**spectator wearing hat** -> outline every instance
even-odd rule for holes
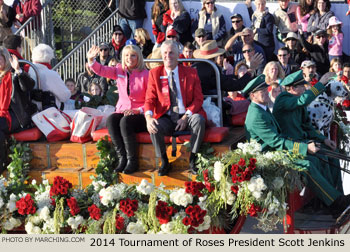
[[[306,60],[302,62],[301,67],[303,73],[304,79],[307,83],[307,85],[306,83],[307,88],[311,87],[312,85],[318,82],[318,75],[316,71],[316,63],[310,60]]]
[[[138,28],[142,28],[144,19],[147,17],[146,11],[145,10],[145,6],[146,0],[119,0],[119,7],[118,12],[122,18],[119,20],[119,24],[123,31],[123,33],[126,39],[128,39],[133,35],[135,34],[135,30]]]
[[[176,42],[178,46],[179,51],[180,55],[183,51],[183,46],[181,42],[180,44],[179,37],[178,33],[174,30],[176,29],[169,29],[166,33],[166,40],[171,40]]]
[[[227,38],[224,44],[225,46],[227,42],[227,41],[235,35],[240,32],[245,28],[242,15],[238,13],[234,13],[230,18],[231,20],[232,26],[228,32],[227,33]],[[240,37],[239,35],[234,42],[240,42],[242,41]]]
[[[15,13],[14,9],[10,6],[6,5],[4,2],[4,0],[0,0],[0,45],[1,45],[5,37],[12,34],[11,28],[13,23],[15,20]]]
[[[202,28],[206,31],[208,40],[216,40],[219,46],[223,46],[223,40],[225,39],[226,33],[226,26],[224,17],[216,7],[215,4],[215,0],[202,0],[202,8],[199,12],[198,17],[198,28]]]
[[[273,15],[269,13],[268,9],[266,7],[266,0],[256,0],[255,2],[256,6],[256,10],[252,16],[252,27],[254,34],[254,39],[264,50],[267,62],[274,59],[274,51],[275,47],[273,30],[275,22]]]
[[[278,51],[278,53],[277,54],[279,63],[283,70],[286,76],[299,70],[300,70],[300,65],[297,64],[290,56],[290,52],[288,48],[289,47],[281,47]]]
[[[220,72],[220,82],[222,91],[238,91],[243,89],[247,83],[251,80],[251,76],[255,69],[262,61],[262,56],[253,55],[251,64],[249,72],[245,73],[238,81],[234,75],[225,75]],[[202,90],[204,95],[215,94],[217,93],[216,81],[216,77],[214,69],[208,64],[204,62],[195,62],[192,67],[197,69],[198,75],[201,82]],[[225,53],[225,50],[218,47],[215,40],[208,40],[203,43],[200,49],[194,50],[194,58],[207,59],[213,61],[215,64],[215,58]]]
[[[134,38],[135,38],[137,44],[140,48],[143,56],[143,58],[147,58],[147,57],[152,51],[154,44],[150,38],[150,36],[147,30],[143,28],[140,28],[136,29]]]
[[[195,32],[195,41],[193,41],[193,45],[197,48],[195,49],[199,49],[203,42],[207,40],[207,36],[206,31],[202,28],[197,28]]]
[[[273,15],[275,20],[275,24],[277,28],[277,39],[281,42],[282,42],[289,32],[295,32],[298,30],[298,26],[296,16],[296,11],[297,5],[293,3],[294,4],[290,3],[290,0],[280,0],[278,1],[279,5],[279,8],[275,11]]]
[[[328,51],[329,57],[329,61],[330,61],[334,58],[339,58],[341,59],[343,52],[342,53],[343,42],[343,38],[344,36],[341,29],[342,25],[342,22],[335,16],[334,16],[329,19],[329,24],[327,28],[327,32],[329,36]]]
[[[99,54],[97,58],[96,59],[100,64],[104,65],[108,65],[109,62],[112,57],[110,54],[110,48],[109,44],[102,42],[99,46]]]
[[[244,44],[242,50],[242,51],[244,58],[241,62],[245,63],[246,64],[251,68],[252,66],[251,67],[252,63],[254,66],[254,58],[256,53],[257,53],[254,48],[251,44]],[[254,67],[254,69],[252,73],[252,76],[253,78],[263,73],[264,67],[266,63],[265,61],[261,61],[258,65]],[[262,59],[263,58],[261,54],[260,53]]]
[[[317,71],[321,76],[326,73],[327,73],[330,65],[328,53],[328,50],[327,35],[325,30],[318,30],[314,33],[313,37],[314,43],[312,44],[307,41],[302,34],[301,34],[300,39],[301,44],[310,54],[312,60],[316,63]],[[299,32],[301,33],[301,30]]]
[[[235,65],[239,62],[244,59],[243,55],[242,50],[244,44],[249,44],[253,46],[255,51],[256,52],[262,54],[264,59],[264,62],[266,62],[265,52],[264,52],[263,48],[256,43],[255,44],[253,30],[250,28],[244,28],[242,31],[237,33],[232,37],[228,40],[225,46],[225,50],[230,54],[228,55],[233,55],[234,59],[234,63]],[[236,41],[239,37],[241,40],[236,43]]]
[[[297,34],[293,32],[289,32],[287,35],[287,36],[283,41],[285,44],[285,48],[286,46],[289,50],[291,60],[292,58],[297,64],[301,65],[301,64],[306,58],[305,52],[302,51],[300,44],[299,39]]]
[[[331,4],[329,0],[315,0],[314,4],[315,8],[315,13],[311,15],[308,21],[307,32],[312,33],[316,32],[318,30],[326,30],[329,24],[329,19],[335,14],[329,9],[331,8]]]
[[[24,59],[21,54],[22,52],[22,37],[18,35],[15,35],[11,34],[5,38],[3,42],[3,46],[8,50],[11,55],[15,55],[18,59],[22,60]],[[26,64],[20,63],[21,68],[26,72],[28,72],[30,65]]]
[[[113,33],[112,37],[111,44],[114,50],[114,57],[120,61],[121,57],[121,52],[127,40],[127,38],[121,26],[119,25],[115,25],[113,28]]]
[[[54,103],[59,110],[63,103],[67,101],[70,98],[71,94],[70,90],[68,89],[58,73],[56,71],[52,70],[51,61],[54,57],[54,53],[52,48],[45,44],[40,44],[33,48],[32,55],[32,60],[38,71],[39,75],[40,83],[42,92],[48,91],[53,94],[55,99]],[[29,70],[29,75],[36,81],[36,74],[31,66]],[[45,108],[45,104],[40,103],[36,103],[38,107],[39,111]],[[36,88],[38,90],[37,84],[36,82]]]
[[[169,0],[169,9],[163,16],[162,31],[165,32],[171,29],[174,29],[177,33],[179,37],[179,42],[182,44],[189,41],[192,43],[193,39],[191,31],[191,19],[190,15],[185,9],[183,5],[181,0]]]

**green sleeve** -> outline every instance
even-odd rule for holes
[[[317,96],[323,92],[325,88],[323,84],[319,82],[316,84],[308,90],[306,90],[301,96],[287,95],[283,96],[283,99],[278,99],[278,103],[277,100],[275,104],[278,110],[280,109],[289,111],[293,111],[299,107],[308,106]]]

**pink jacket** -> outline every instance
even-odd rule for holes
[[[95,61],[90,67],[96,74],[103,77],[112,79],[116,80],[119,94],[119,98],[116,107],[116,113],[122,113],[128,109],[140,109],[143,114],[144,108],[145,98],[148,80],[148,70],[144,70],[140,71],[135,70],[129,75],[130,95],[128,97],[127,90],[128,77],[126,71],[124,71],[121,64],[119,64],[115,67],[102,66],[102,65]]]
[[[296,11],[296,15],[298,23],[298,24],[302,26],[302,31],[305,32],[307,31],[308,20],[310,16],[311,15],[307,14],[304,16],[301,15],[300,5],[299,7],[298,5]]]
[[[340,33],[336,36],[333,35],[329,40],[328,51],[329,55],[334,56],[342,56],[342,51],[343,37],[343,33]]]

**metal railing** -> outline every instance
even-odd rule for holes
[[[39,72],[37,68],[34,63],[31,62],[27,60],[19,59],[18,62],[21,63],[27,64],[30,65],[33,69],[35,73],[36,77],[36,79],[37,89],[41,89],[41,84],[39,74]]]
[[[197,59],[178,59],[178,62],[204,62],[208,64],[214,69],[216,80],[216,86],[217,94],[215,95],[204,95],[204,97],[208,97],[215,98],[216,100],[217,105],[220,109],[220,127],[224,126],[223,125],[222,105],[222,97],[221,90],[220,77],[220,73],[218,68],[215,63],[209,60],[205,59],[201,59],[195,58]],[[163,60],[161,59],[144,59],[144,62],[163,62]]]
[[[24,38],[22,46],[23,49],[22,54],[23,58],[29,60],[31,59],[31,50],[40,43],[44,43],[49,45],[53,48],[55,48],[53,27],[52,20],[52,14],[51,10],[52,4],[52,0],[46,0],[42,5],[42,10],[39,16],[31,17],[13,34],[20,35]]]
[[[97,45],[103,42],[107,42],[111,39],[113,31],[113,26],[118,24],[118,19],[117,9],[105,20],[88,36],[78,45],[69,53],[57,64],[52,68],[59,73],[64,80],[68,78],[72,78],[76,80],[79,74],[85,71],[86,54],[92,45]]]

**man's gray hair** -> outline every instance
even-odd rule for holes
[[[176,41],[170,40],[166,40],[162,43],[161,48],[161,50],[162,52],[162,48],[165,46],[171,46],[173,51],[177,54],[175,55],[179,55],[179,50],[178,43]]]

